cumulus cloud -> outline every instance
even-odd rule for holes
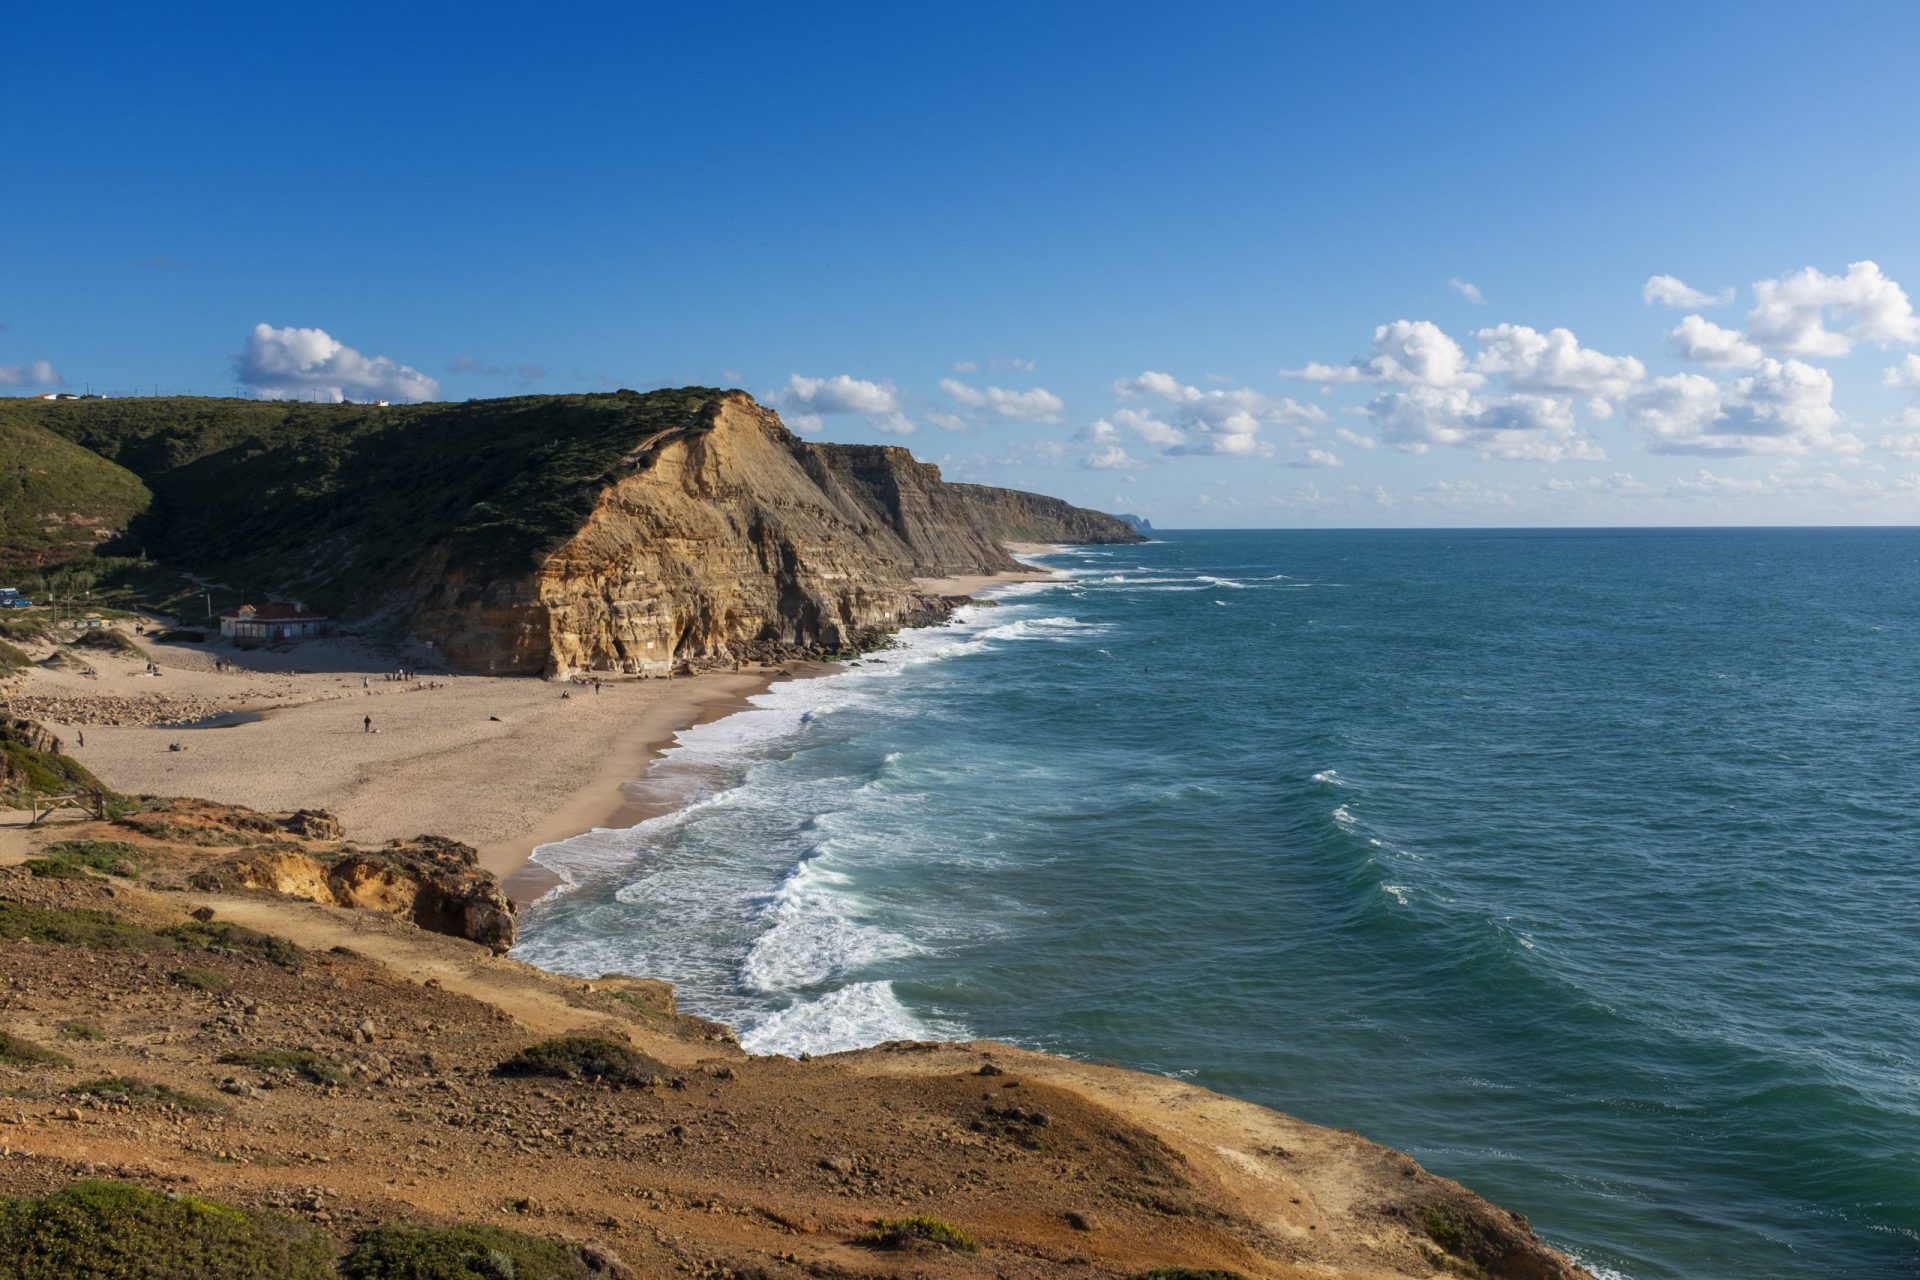
[[[791,375],[786,386],[780,394],[783,401],[819,414],[882,414],[899,411],[900,405],[897,392],[893,386],[855,378],[845,374],[824,378],[807,377],[796,373]]]
[[[1849,264],[1845,276],[1828,276],[1810,267],[1781,279],[1762,280],[1754,284],[1755,305],[1748,315],[1748,336],[1765,350],[1793,356],[1830,357],[1847,355],[1855,341],[1884,345],[1920,343],[1920,323],[1904,290],[1881,272],[1876,262],[1865,260]],[[1846,326],[1838,331],[1826,327],[1829,316]]]
[[[1274,447],[1258,437],[1265,426],[1298,426],[1324,420],[1324,410],[1286,398],[1273,398],[1248,388],[1202,390],[1162,372],[1148,371],[1134,377],[1116,380],[1112,389],[1119,398],[1160,401],[1167,420],[1131,409],[1119,411],[1112,418],[1147,442],[1159,444],[1168,455],[1273,456]]]
[[[795,429],[810,432],[819,430],[824,415],[856,415],[865,417],[875,429],[891,434],[910,435],[916,427],[902,412],[898,393],[892,384],[859,379],[843,374],[825,378],[808,377],[795,373],[771,398],[783,408],[794,411]]]
[[[1643,302],[1648,305],[1658,304],[1679,308],[1693,308],[1723,305],[1733,300],[1734,290],[1728,288],[1715,295],[1692,288],[1673,275],[1660,274],[1649,277],[1642,289]]]
[[[1335,430],[1334,434],[1336,439],[1353,446],[1366,450],[1370,450],[1376,447],[1377,442],[1373,437],[1357,432],[1345,427],[1340,427]]]
[[[1605,459],[1604,450],[1576,426],[1568,400],[1535,394],[1482,398],[1463,388],[1410,387],[1377,393],[1367,408],[1381,435],[1405,452],[1426,453],[1435,444],[1468,448],[1489,459],[1549,462]]]
[[[1472,370],[1461,346],[1431,321],[1401,320],[1377,326],[1373,334],[1374,356],[1342,366],[1312,362],[1298,369],[1280,369],[1279,376],[1322,383],[1395,383],[1440,388],[1481,386],[1486,379]]]
[[[1478,285],[1454,275],[1449,281],[1449,288],[1470,302],[1477,305],[1484,305],[1486,301]]]
[[[971,408],[984,409],[1002,417],[1017,421],[1044,423],[1058,422],[1064,406],[1062,400],[1052,392],[1038,387],[1023,391],[1010,390],[991,385],[982,390],[953,378],[940,380],[940,388],[961,405]]]
[[[1827,371],[1797,360],[1761,359],[1750,372],[1726,387],[1703,375],[1689,373],[1659,378],[1625,404],[1628,424],[1650,437],[1648,448],[1657,453],[1741,456],[1797,454],[1818,446],[1853,453],[1861,447],[1857,438],[1833,431],[1841,419],[1831,403],[1834,382]]]
[[[980,367],[977,361],[962,360],[953,362],[950,366],[950,371],[956,373],[976,373]]]
[[[1091,453],[1082,460],[1082,467],[1093,470],[1129,470],[1139,468],[1145,464],[1129,456],[1123,448],[1117,445],[1110,445]]]
[[[366,356],[318,328],[274,327],[261,322],[252,329],[243,351],[231,358],[237,379],[262,399],[314,397],[337,402],[349,399],[430,400],[439,396],[439,383],[435,379],[384,356]]]
[[[1723,327],[1696,315],[1688,315],[1667,336],[1668,345],[1683,359],[1719,368],[1743,367],[1756,363],[1762,356],[1761,349],[1738,330]]]
[[[39,360],[24,365],[0,366],[0,387],[49,387],[63,385],[63,381],[49,361]]]
[[[1908,354],[1899,364],[1886,368],[1883,379],[1884,386],[1920,390],[1920,355]]]
[[[1290,467],[1303,469],[1332,468],[1343,465],[1342,460],[1336,455],[1324,449],[1311,448],[1302,455],[1289,460],[1286,465]]]
[[[1610,356],[1581,346],[1574,334],[1562,326],[1543,333],[1525,325],[1503,324],[1476,331],[1474,336],[1482,348],[1473,366],[1479,372],[1504,376],[1509,387],[1518,391],[1612,395],[1622,395],[1646,376],[1643,364],[1633,356]]]

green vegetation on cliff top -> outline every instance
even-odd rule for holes
[[[89,552],[109,532],[121,530],[151,502],[151,495],[139,478],[126,469],[46,428],[36,410],[56,408],[45,402],[0,397],[0,569],[56,564]]]
[[[341,613],[369,609],[416,570],[423,552],[438,546],[471,573],[512,572],[530,567],[579,528],[605,484],[631,470],[634,446],[659,433],[699,428],[719,392],[707,387],[664,391],[525,397],[454,404],[379,406],[167,397],[66,401],[0,400],[0,425],[22,436],[54,434],[83,448],[74,451],[153,495],[114,550],[303,599],[313,607]]]

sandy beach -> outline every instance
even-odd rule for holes
[[[730,713],[788,671],[771,667],[671,679],[608,681],[599,689],[534,679],[420,674],[412,681],[389,680],[382,657],[348,639],[309,641],[284,654],[156,643],[136,636],[162,674],[152,677],[138,658],[92,654],[93,674],[38,668],[12,686],[8,708],[47,722],[73,754],[110,785],[125,792],[195,796],[270,811],[320,807],[340,818],[353,838],[369,843],[436,832],[476,845],[487,868],[507,879],[538,844],[639,815],[624,814],[621,784],[638,777],[680,729]],[[128,702],[218,716],[242,715],[244,722],[208,727],[98,723],[103,706],[124,718]],[[236,665],[218,672],[215,658]]]
[[[226,645],[163,644],[129,632],[159,670],[152,676],[139,656],[88,651],[83,670],[36,667],[8,682],[0,710],[40,720],[59,734],[71,753],[117,791],[191,796],[275,812],[314,807],[336,815],[353,839],[372,844],[431,832],[475,845],[485,866],[522,900],[537,896],[552,883],[527,857],[536,847],[599,827],[634,825],[658,809],[626,790],[681,730],[733,713],[776,680],[829,672],[828,664],[800,663],[670,679],[606,681],[600,688],[528,678],[469,676],[423,671],[408,681],[388,679],[394,659],[348,638],[309,640],[283,653],[236,650]],[[931,593],[965,596],[1000,583],[1048,577],[1037,573],[921,580]],[[184,728],[181,720],[213,722]]]

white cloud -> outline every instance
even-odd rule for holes
[[[1717,294],[1710,294],[1693,288],[1671,275],[1659,274],[1649,278],[1642,288],[1643,302],[1648,305],[1659,304],[1679,308],[1693,308],[1723,305],[1733,300],[1734,292],[1730,287]]]
[[[950,372],[959,373],[976,373],[980,367],[977,361],[963,361],[954,361],[950,367]]]
[[[1648,449],[1658,453],[1720,455],[1798,454],[1817,447],[1855,453],[1862,446],[1854,436],[1834,433],[1840,417],[1831,404],[1833,381],[1827,371],[1797,360],[1761,359],[1751,372],[1726,387],[1702,375],[1689,373],[1659,378],[1625,404],[1629,425],[1651,437]]]
[[[1920,460],[1920,431],[1901,434],[1890,434],[1879,438],[1876,448],[1904,460]],[[1902,425],[1920,426],[1920,413],[1916,413],[1913,420]]]
[[[1376,447],[1377,442],[1373,437],[1357,432],[1345,427],[1340,427],[1335,430],[1334,434],[1336,439],[1353,446],[1366,450],[1370,450]]]
[[[1606,421],[1614,415],[1614,406],[1610,400],[1604,397],[1596,396],[1589,399],[1586,406],[1589,414],[1595,421]]]
[[[1437,388],[1478,387],[1486,380],[1470,369],[1464,352],[1450,336],[1430,321],[1402,320],[1376,326],[1373,335],[1374,356],[1341,367],[1313,361],[1298,369],[1280,369],[1279,376],[1327,384],[1368,382],[1406,384]]]
[[[1270,425],[1297,426],[1326,419],[1325,412],[1316,406],[1303,405],[1290,398],[1275,399],[1247,388],[1202,390],[1161,372],[1149,371],[1132,378],[1115,380],[1112,391],[1122,399],[1147,398],[1165,403],[1170,421],[1127,408],[1112,414],[1113,423],[1134,433],[1144,441],[1161,446],[1168,455],[1273,456],[1274,447],[1258,437],[1263,428]]]
[[[254,327],[242,352],[231,358],[237,379],[264,399],[298,398],[310,395],[338,402],[347,399],[432,400],[440,394],[436,379],[383,356],[367,357],[317,328],[275,328],[262,322]]]
[[[819,414],[852,414],[871,415],[899,412],[900,406],[897,392],[892,385],[854,378],[845,374],[824,378],[807,377],[796,373],[791,375],[786,386],[778,395],[779,401]]]
[[[26,365],[0,366],[0,387],[47,387],[63,385],[63,381],[49,361],[39,360]]]
[[[1754,286],[1755,305],[1748,317],[1749,336],[1764,349],[1797,356],[1830,357],[1847,355],[1855,341],[1883,345],[1920,343],[1920,317],[1916,317],[1906,293],[1897,283],[1883,275],[1875,262],[1865,260],[1849,264],[1845,276],[1828,276],[1810,267],[1788,277],[1758,281]],[[1825,327],[1829,311],[1835,319],[1849,322],[1843,332]]]
[[[1286,465],[1290,467],[1306,469],[1339,467],[1344,464],[1337,455],[1322,449],[1314,448],[1306,451],[1304,455],[1289,460]]]
[[[1092,470],[1128,470],[1140,467],[1145,464],[1129,456],[1121,446],[1112,445],[1092,452],[1083,459],[1082,466]]]
[[[1463,388],[1412,387],[1378,393],[1367,408],[1382,437],[1406,452],[1420,454],[1437,444],[1470,448],[1489,459],[1552,462],[1605,459],[1605,451],[1576,427],[1568,400],[1531,394],[1482,399]]]
[[[1920,355],[1908,354],[1899,364],[1887,368],[1884,373],[1883,382],[1884,386],[1920,390]]]
[[[1623,394],[1646,376],[1643,364],[1633,356],[1610,356],[1581,346],[1572,331],[1560,326],[1544,333],[1524,325],[1503,324],[1477,331],[1473,337],[1483,346],[1473,366],[1478,372],[1503,375],[1511,389],[1521,391],[1615,395]]]
[[[1041,387],[1019,392],[991,385],[983,390],[952,378],[940,380],[939,386],[957,402],[967,407],[986,409],[1002,417],[1018,421],[1045,423],[1058,422],[1064,406],[1059,396]]]
[[[1609,475],[1599,476],[1589,476],[1577,479],[1554,477],[1548,479],[1540,486],[1544,492],[1560,495],[1621,494],[1646,492],[1649,487],[1630,473],[1617,472]]]
[[[1486,300],[1478,286],[1472,282],[1456,276],[1449,279],[1449,288],[1470,302],[1477,305],[1484,305]]]
[[[1688,315],[1667,336],[1668,343],[1681,358],[1719,368],[1743,367],[1756,363],[1762,356],[1761,350],[1740,331],[1723,327],[1696,315]]]
[[[965,432],[971,429],[971,424],[959,416],[939,410],[924,410],[924,416],[942,429],[954,432]]]

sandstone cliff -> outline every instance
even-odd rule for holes
[[[1121,523],[1051,498],[942,482],[937,469],[894,447],[810,445],[789,433],[774,414],[740,393],[727,393],[706,404],[690,424],[636,441],[625,473],[605,486],[579,529],[531,568],[476,568],[449,548],[429,556],[419,576],[416,630],[464,669],[502,674],[595,671],[664,675],[685,668],[868,648],[899,627],[937,621],[952,605],[915,588],[913,578],[1012,571],[1019,567],[1000,544],[1004,540],[1124,542],[1138,538]]]

